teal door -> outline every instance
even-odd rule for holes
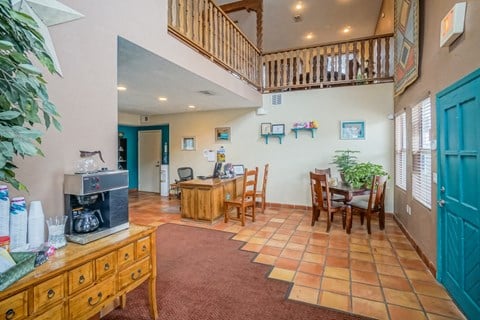
[[[438,179],[438,272],[437,277],[445,286],[454,299],[469,319],[480,319],[480,163],[480,68],[473,73],[437,94]]]

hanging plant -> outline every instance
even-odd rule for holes
[[[49,99],[47,92],[46,83],[41,72],[30,59],[33,55],[51,73],[56,71],[51,58],[45,48],[45,41],[38,31],[38,25],[29,15],[13,10],[9,0],[0,0],[0,136],[0,180],[9,183],[18,190],[27,190],[26,186],[15,178],[15,171],[17,167],[14,163],[14,159],[17,155],[22,157],[29,156],[44,155],[39,147],[43,133],[36,128],[42,127],[49,128],[52,123],[60,131],[61,126],[58,120],[59,115],[54,104]]]

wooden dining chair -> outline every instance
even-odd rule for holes
[[[342,212],[342,225],[345,230],[347,216],[351,216],[350,206],[340,202],[333,202],[331,198],[328,182],[329,177],[328,174],[318,174],[310,171],[310,179],[312,202],[312,218],[311,225],[314,226],[315,222],[318,221],[321,211],[327,212],[327,226],[326,231],[329,232],[331,225],[333,214],[337,212]]]
[[[328,174],[329,177],[331,177],[331,168],[321,169],[315,168],[315,173],[320,174]],[[341,195],[331,193],[332,199],[331,197],[332,201],[336,201],[345,202],[345,197]]]
[[[255,208],[256,200],[255,202],[256,191],[258,172],[258,166],[253,170],[249,170],[245,169],[243,180],[243,186],[241,195],[233,199],[227,200],[224,201],[224,220],[226,224],[230,219],[237,220],[241,221],[241,225],[245,227],[246,216],[252,217],[252,222],[256,221],[255,220]],[[232,208],[237,208],[235,217],[230,216],[230,212]],[[251,208],[251,213],[247,212],[248,208]]]
[[[259,200],[261,209],[261,212],[264,213],[266,204],[266,190],[268,177],[269,163],[265,164],[263,176],[263,181],[261,190],[257,190],[255,195],[256,201]]]
[[[367,222],[367,230],[368,234],[371,234],[371,215],[377,213],[379,216],[379,224],[380,230],[384,230],[385,226],[385,212],[384,203],[385,195],[386,183],[388,179],[388,175],[383,176],[375,176],[372,178],[372,182],[368,198],[362,197],[358,197],[347,203],[351,206],[353,212],[360,212],[360,217],[361,223],[363,226],[364,216],[366,216]],[[351,227],[351,219],[348,219],[347,224],[347,231],[349,234]]]

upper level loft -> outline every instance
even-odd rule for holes
[[[392,33],[289,49],[266,52],[261,51],[263,37],[262,28],[263,6],[261,0],[244,0],[219,7],[213,0],[168,0],[168,31],[173,35],[233,74],[252,85],[260,92],[271,92],[296,89],[319,88],[346,85],[354,85],[387,82],[393,82],[393,37]],[[257,16],[256,35],[257,42],[255,45],[226,13],[241,9],[254,10]]]

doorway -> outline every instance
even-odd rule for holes
[[[162,134],[162,130],[150,130],[148,131],[138,131],[138,190],[146,192],[160,193],[160,165],[162,157],[162,147],[161,149]]]
[[[480,68],[474,72],[437,94],[437,127],[438,149],[438,204],[437,208],[438,218],[438,280],[443,283],[454,299],[468,318],[477,319],[480,313],[480,198],[477,193],[480,188],[480,130],[478,125],[480,121]]]

